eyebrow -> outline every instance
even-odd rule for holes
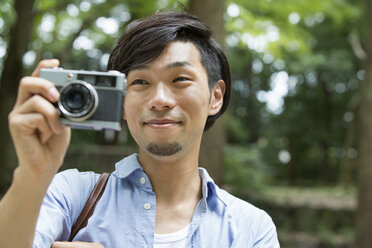
[[[177,67],[183,67],[192,66],[190,67],[194,66],[190,63],[186,61],[177,61],[179,62],[174,62],[170,64],[167,65],[166,68],[169,69]]]
[[[185,67],[189,66],[193,67],[194,66],[190,63],[186,61],[179,61],[171,63],[166,66],[167,69],[170,69],[178,67]],[[150,68],[151,67],[145,64],[138,64],[140,65],[135,65],[129,69],[131,70],[129,71],[138,70],[145,70]]]
[[[140,65],[135,65],[131,67],[130,66],[130,71],[136,70],[140,70],[149,69],[149,66],[144,64],[138,64]]]

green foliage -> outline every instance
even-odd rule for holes
[[[9,34],[11,26],[14,22],[16,17],[14,11],[12,7],[12,1],[10,0],[5,0],[0,2],[0,78],[2,73],[3,67],[3,59],[6,55],[6,49],[8,45],[7,44],[9,40]]]
[[[355,150],[356,140],[346,137],[347,132],[355,135],[354,125],[358,101],[358,88],[363,78],[362,64],[355,55],[351,43],[351,36],[356,34],[361,41],[364,36],[363,32],[365,8],[363,1],[338,1],[306,0],[301,2],[289,0],[241,1],[228,1],[226,23],[227,35],[226,39],[228,56],[231,63],[233,78],[233,88],[230,114],[227,123],[229,141],[239,144],[249,144],[265,140],[265,146],[258,146],[264,161],[276,174],[280,182],[295,183],[319,183],[320,178],[324,183],[335,183],[341,170],[340,166],[348,157],[346,148],[350,147]],[[280,154],[287,154],[287,160],[280,160]],[[239,126],[246,130],[238,131]],[[351,160],[356,158],[354,153]]]
[[[272,172],[264,162],[262,158],[259,150],[257,146],[251,145],[249,146],[229,146],[225,147],[225,157],[224,162],[225,166],[224,171],[224,181],[226,185],[233,188],[238,191],[250,192],[252,197],[256,197],[262,189],[270,183],[270,179],[272,176]]]
[[[141,18],[156,12],[158,8],[169,9],[175,8],[182,9],[182,4],[187,4],[186,0],[180,1],[170,0],[148,1],[143,0],[133,1],[127,0],[123,1],[119,0],[104,1],[96,0],[36,0],[34,10],[35,16],[33,22],[32,40],[28,47],[28,51],[25,62],[26,74],[30,73],[40,59],[57,58],[61,60],[61,65],[65,68],[99,70],[105,70],[108,56],[120,35],[131,20]],[[0,30],[1,34],[0,45],[0,55],[2,49],[4,54],[5,52],[7,39],[10,27],[15,19],[13,11],[13,1],[9,0],[5,0],[0,3]],[[0,56],[0,65],[2,65],[4,56]]]
[[[249,137],[248,129],[245,128],[237,117],[233,116],[229,113],[227,113],[225,117],[225,123],[229,142],[234,143],[244,143]]]
[[[281,245],[284,247],[349,247],[346,245],[351,243],[354,231],[353,228],[354,216],[356,205],[356,192],[355,188],[346,190],[340,187],[314,187],[310,188],[304,187],[266,187],[262,193],[261,198],[256,200],[256,204],[262,207],[269,212],[279,230],[279,238],[282,239]],[[310,240],[305,237],[299,238],[296,246],[291,246],[287,236],[289,233],[307,236]],[[311,246],[308,241],[312,240],[315,244]]]

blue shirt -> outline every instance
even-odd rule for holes
[[[85,228],[81,229],[75,237],[75,241],[97,242],[108,248],[122,247],[126,248],[139,247],[153,247],[156,209],[156,197],[149,180],[138,161],[138,155],[134,154],[122,160],[116,164],[116,169],[110,177],[105,190]],[[242,200],[235,197],[218,187],[209,176],[205,169],[200,167],[199,171],[202,182],[202,197],[194,212],[187,240],[187,247],[208,247],[275,248],[279,247],[275,225],[267,213]],[[34,247],[42,247],[49,248],[54,241],[68,240],[71,228],[78,217],[98,179],[100,175],[93,172],[78,172],[75,168],[57,174],[49,187],[41,208],[35,234]]]

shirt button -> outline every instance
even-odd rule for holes
[[[146,179],[143,177],[140,178],[140,183],[143,184],[147,183],[146,182]]]
[[[149,203],[145,203],[144,205],[144,209],[149,210],[151,208],[151,204]]]

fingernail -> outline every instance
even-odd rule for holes
[[[51,59],[51,62],[55,64],[59,65],[59,60],[57,59]]]
[[[56,88],[53,87],[49,89],[49,95],[50,99],[54,101],[58,100],[59,96],[59,92],[58,91]]]

